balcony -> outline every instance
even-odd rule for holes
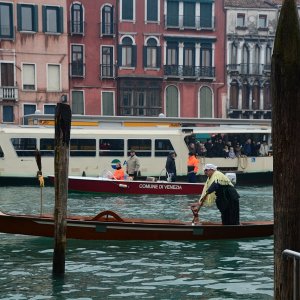
[[[81,62],[73,62],[69,64],[70,70],[70,77],[77,77],[84,78],[85,76],[85,64]]]
[[[197,30],[213,30],[215,27],[215,17],[210,17],[208,16],[200,18],[200,16],[195,16],[195,18],[187,18],[186,19],[184,15],[175,16],[171,15],[166,15],[164,16],[165,24],[165,28],[173,28],[182,30],[186,29],[186,30],[190,29]]]
[[[100,37],[115,37],[116,31],[116,23],[108,22],[100,22],[99,26],[100,28]]]
[[[164,65],[164,76],[169,77],[184,79],[199,79],[204,78],[213,79],[215,76],[215,67],[201,66],[192,66],[172,65]]]
[[[82,21],[70,21],[70,31],[71,35],[84,35],[84,22]]]
[[[260,76],[265,75],[270,73],[271,69],[271,65],[257,64],[255,63],[251,64],[243,63],[241,64],[228,64],[227,67],[227,72],[230,74],[234,75],[238,74],[243,75],[256,75]]]
[[[115,65],[109,64],[101,64],[100,67],[100,75],[101,79],[105,78],[109,79],[113,79],[115,76]]]
[[[0,100],[13,100],[17,101],[18,99],[18,89],[17,87],[9,86],[3,86],[5,87],[0,87]]]

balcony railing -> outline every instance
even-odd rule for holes
[[[114,22],[100,22],[99,27],[100,25],[100,36],[114,36],[116,33],[116,23]]]
[[[168,28],[177,28],[182,30],[183,29],[191,29],[202,30],[207,29],[211,30],[215,28],[215,17],[202,17],[196,16],[193,18],[188,18],[183,15],[166,15],[164,16],[165,22],[165,27]]]
[[[81,62],[74,62],[70,63],[70,77],[85,77],[85,64]]]
[[[0,100],[13,100],[17,101],[18,99],[18,88],[16,87],[10,86],[6,86],[4,87],[0,87]]]
[[[188,78],[191,77],[196,79],[197,78],[214,78],[215,76],[215,67],[201,66],[192,66],[172,65],[164,65],[164,75],[170,77],[184,77]]]
[[[82,21],[70,21],[70,31],[71,35],[83,35],[84,33],[84,22]]]
[[[100,77],[103,78],[114,78],[115,76],[115,65],[109,64],[100,64]]]
[[[130,106],[120,106],[119,109],[119,114],[123,116],[155,116],[160,115],[158,114],[162,112],[162,108],[160,107],[156,107],[150,106],[152,107],[147,106],[143,106],[139,107],[135,106],[136,107]]]
[[[264,73],[268,73],[271,71],[271,67],[270,65],[258,64],[254,63],[252,64],[241,63],[243,64],[228,64],[227,67],[227,71],[230,73],[235,72],[233,73],[238,73],[242,75],[264,75]]]

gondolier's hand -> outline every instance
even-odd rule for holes
[[[38,175],[38,179],[40,184],[40,187],[44,187],[44,179],[42,175]]]
[[[205,194],[201,199],[200,197],[199,204],[200,207],[203,206],[205,199],[206,201],[207,194]]]
[[[200,210],[200,206],[199,203],[195,203],[191,204],[191,209],[193,213],[194,214],[198,214],[199,210]]]

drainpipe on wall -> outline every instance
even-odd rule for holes
[[[116,22],[115,29],[116,27],[115,40],[115,47],[116,51],[115,64],[115,78],[116,86],[115,105],[115,115],[119,115],[119,108],[120,90],[119,86],[118,69],[118,58],[119,32],[119,0],[116,0]]]

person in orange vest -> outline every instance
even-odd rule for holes
[[[187,172],[188,182],[193,183],[197,182],[196,175],[198,173],[199,167],[199,161],[196,156],[195,153],[191,152],[189,152],[189,156],[187,162]]]
[[[115,170],[113,175],[114,179],[119,180],[124,180],[125,176],[124,170],[122,168],[121,163],[117,163],[116,166],[116,170]]]

